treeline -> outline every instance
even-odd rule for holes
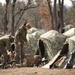
[[[58,31],[59,31],[59,28],[61,31],[62,27],[63,27],[68,24],[72,24],[74,25],[75,23],[74,18],[75,10],[74,10],[75,8],[74,3],[72,7],[67,9],[64,5],[64,0],[58,0],[58,4],[57,5],[57,0],[54,0],[53,6],[51,0],[34,0],[36,1],[32,0],[27,0],[26,2],[17,0],[5,0],[6,2],[3,6],[0,2],[0,31],[4,32],[4,34],[9,33],[11,32],[13,36],[15,32],[19,27],[19,26],[23,24],[25,20],[26,20],[31,23],[31,24],[37,28],[45,29],[47,30],[54,29]]]

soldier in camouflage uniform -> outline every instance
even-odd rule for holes
[[[11,44],[14,40],[14,37],[10,35],[7,35],[0,37],[0,56],[3,55],[4,59],[3,65],[6,64],[6,63],[8,59],[7,60],[8,53],[7,55],[7,50],[13,52],[12,47],[11,49]]]
[[[16,49],[15,47],[16,51],[16,56],[15,57],[16,63],[19,63],[20,61],[22,67],[24,56],[25,58],[24,47],[24,43],[25,41],[28,46],[27,38],[26,40],[27,31],[26,27],[26,23],[25,21],[24,25],[21,26],[17,31],[15,35],[15,39]]]

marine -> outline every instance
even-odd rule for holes
[[[0,56],[3,55],[4,59],[3,64],[2,62],[3,65],[7,63],[8,61],[7,57],[8,58],[7,50],[8,51],[14,52],[13,51],[11,47],[11,43],[14,41],[14,37],[9,34],[10,35],[7,35],[0,37]]]
[[[20,63],[22,67],[24,56],[25,58],[24,45],[25,41],[27,46],[28,46],[28,42],[26,37],[27,33],[26,25],[27,23],[25,20],[25,23],[16,31],[15,36],[15,40],[14,41],[16,46],[15,51],[16,52],[15,59],[16,63]]]

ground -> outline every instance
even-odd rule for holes
[[[67,70],[63,69],[50,69],[36,68],[30,68],[24,67],[26,68],[21,68],[7,69],[0,69],[0,75],[75,75],[75,69],[65,69]]]

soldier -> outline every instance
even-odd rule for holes
[[[5,64],[6,64],[8,59],[6,58],[8,57],[7,50],[13,52],[12,47],[11,49],[11,44],[14,40],[14,37],[10,35],[6,35],[2,37],[0,37],[0,56],[3,55],[4,59],[3,64],[1,65],[5,66]]]
[[[24,47],[24,43],[25,41],[28,47],[28,43],[26,38],[27,32],[26,26],[27,22],[25,22],[17,31],[15,35],[15,40],[16,48],[15,47],[16,51],[15,59],[16,63],[19,63],[20,61],[21,65],[22,67],[24,56],[25,58]]]

